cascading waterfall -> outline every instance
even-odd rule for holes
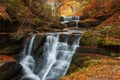
[[[69,43],[70,38],[69,36],[73,33],[67,32],[63,32],[59,33],[48,33],[46,36],[46,41],[44,47],[44,51],[43,53],[44,57],[41,63],[38,63],[41,65],[39,66],[34,63],[36,63],[32,55],[31,56],[32,52],[32,48],[36,34],[35,36],[34,34],[30,41],[29,40],[28,40],[25,47],[23,51],[24,55],[25,54],[23,58],[20,62],[20,63],[23,67],[24,76],[20,79],[23,80],[27,80],[25,79],[30,80],[58,80],[63,76],[65,75],[70,65],[72,58],[72,57],[74,54],[76,50],[76,49],[79,45],[80,35],[78,34],[74,34],[74,38],[73,38],[72,42]],[[61,40],[60,42],[60,36],[62,35],[67,35],[62,42]],[[28,41],[29,41],[29,45],[28,42]]]
[[[38,74],[42,80],[47,80],[45,78],[52,67],[55,62],[56,62],[56,58],[57,54],[56,55],[57,51],[57,47],[58,43],[59,35],[53,36],[55,35],[47,35],[47,40],[45,44],[44,53],[42,54],[45,54],[45,57],[43,61],[44,63],[41,69],[40,68],[40,72]]]
[[[76,23],[75,29],[76,28],[78,28],[78,24],[80,20],[80,16],[76,16],[75,15],[74,20]]]
[[[68,25],[66,24],[72,21],[76,23],[75,26],[75,28],[78,28],[78,24],[80,20],[80,16],[65,16],[67,17],[63,17],[63,21],[61,21],[61,25],[62,24],[66,26]]]
[[[20,79],[23,80],[27,78],[31,78],[29,79],[36,80],[40,80],[38,76],[34,74],[34,71],[33,73],[35,66],[35,61],[32,56],[31,54],[32,52],[32,48],[34,40],[36,35],[34,34],[30,41],[28,39],[27,41],[24,48],[22,53],[23,53],[24,56],[20,62],[21,66],[22,64],[24,76]],[[28,43],[29,41],[29,45]],[[27,48],[28,46],[28,50]],[[28,45],[27,46],[27,44],[28,44]],[[34,79],[32,79],[32,78],[33,78]]]

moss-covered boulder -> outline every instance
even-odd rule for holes
[[[100,40],[99,39],[99,44],[105,46],[120,46],[120,39],[109,38],[105,38]]]
[[[83,46],[96,46],[97,44],[97,36],[95,36],[95,32],[93,31],[86,31],[83,35],[80,41],[80,44]]]
[[[120,47],[120,35],[119,37],[120,31],[120,26],[118,25],[116,26],[102,26],[96,29],[94,30],[96,31],[86,31],[83,35],[81,39],[81,45],[84,46],[94,46],[98,48],[101,53],[105,54],[109,55],[107,54],[111,55],[113,53],[120,53],[120,49],[119,51]]]

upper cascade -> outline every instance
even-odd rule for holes
[[[67,23],[70,22],[75,22],[76,23],[75,27],[78,28],[78,24],[80,20],[80,16],[65,16],[67,17],[63,17],[62,21],[61,19],[61,24],[65,24],[63,25],[67,26]]]

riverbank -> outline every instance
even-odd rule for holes
[[[83,53],[79,53],[81,54],[78,54],[74,56],[70,67],[68,71],[68,75],[67,75],[60,80],[119,80],[120,78],[120,66],[119,68],[120,64],[119,65],[120,61],[120,57],[116,57],[106,56],[98,54],[86,53],[87,54]]]

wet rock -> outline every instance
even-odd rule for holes
[[[11,36],[16,34],[4,33],[2,34],[0,34],[0,47],[1,53],[0,54],[9,55],[14,55],[19,53],[22,47],[22,45],[24,37],[20,37],[20,36],[17,38],[16,38],[13,36]],[[8,42],[8,40],[9,40],[9,41]]]
[[[22,67],[21,65],[15,62],[7,62],[7,63],[1,66],[0,69],[0,80],[19,80],[18,77],[19,76],[20,78]]]
[[[84,20],[80,22],[79,21],[78,26],[81,27],[87,28],[90,27],[95,27],[100,24],[100,21],[84,21]]]
[[[69,35],[67,34],[60,34],[60,37],[59,42],[66,42],[68,39]]]
[[[46,35],[44,34],[40,35],[42,34],[38,34],[36,38],[35,39],[34,46],[33,47],[34,51],[33,49],[34,53],[33,55],[35,56],[35,58],[39,58],[42,54],[44,49],[44,44],[46,40]]]
[[[75,22],[70,22],[66,25],[69,27],[74,27],[75,26]]]
[[[76,50],[76,54],[85,53],[94,53],[92,54],[100,53],[100,51],[96,48],[85,46],[81,46],[82,47],[78,47]]]
[[[73,33],[69,36],[68,40],[68,44],[71,45],[72,45],[76,44],[76,40],[74,44],[74,40],[79,39],[80,35],[81,34]]]
[[[83,35],[80,41],[80,44],[83,46],[96,46],[97,44],[97,36],[93,35],[95,34],[97,34],[92,31],[86,31]]]

